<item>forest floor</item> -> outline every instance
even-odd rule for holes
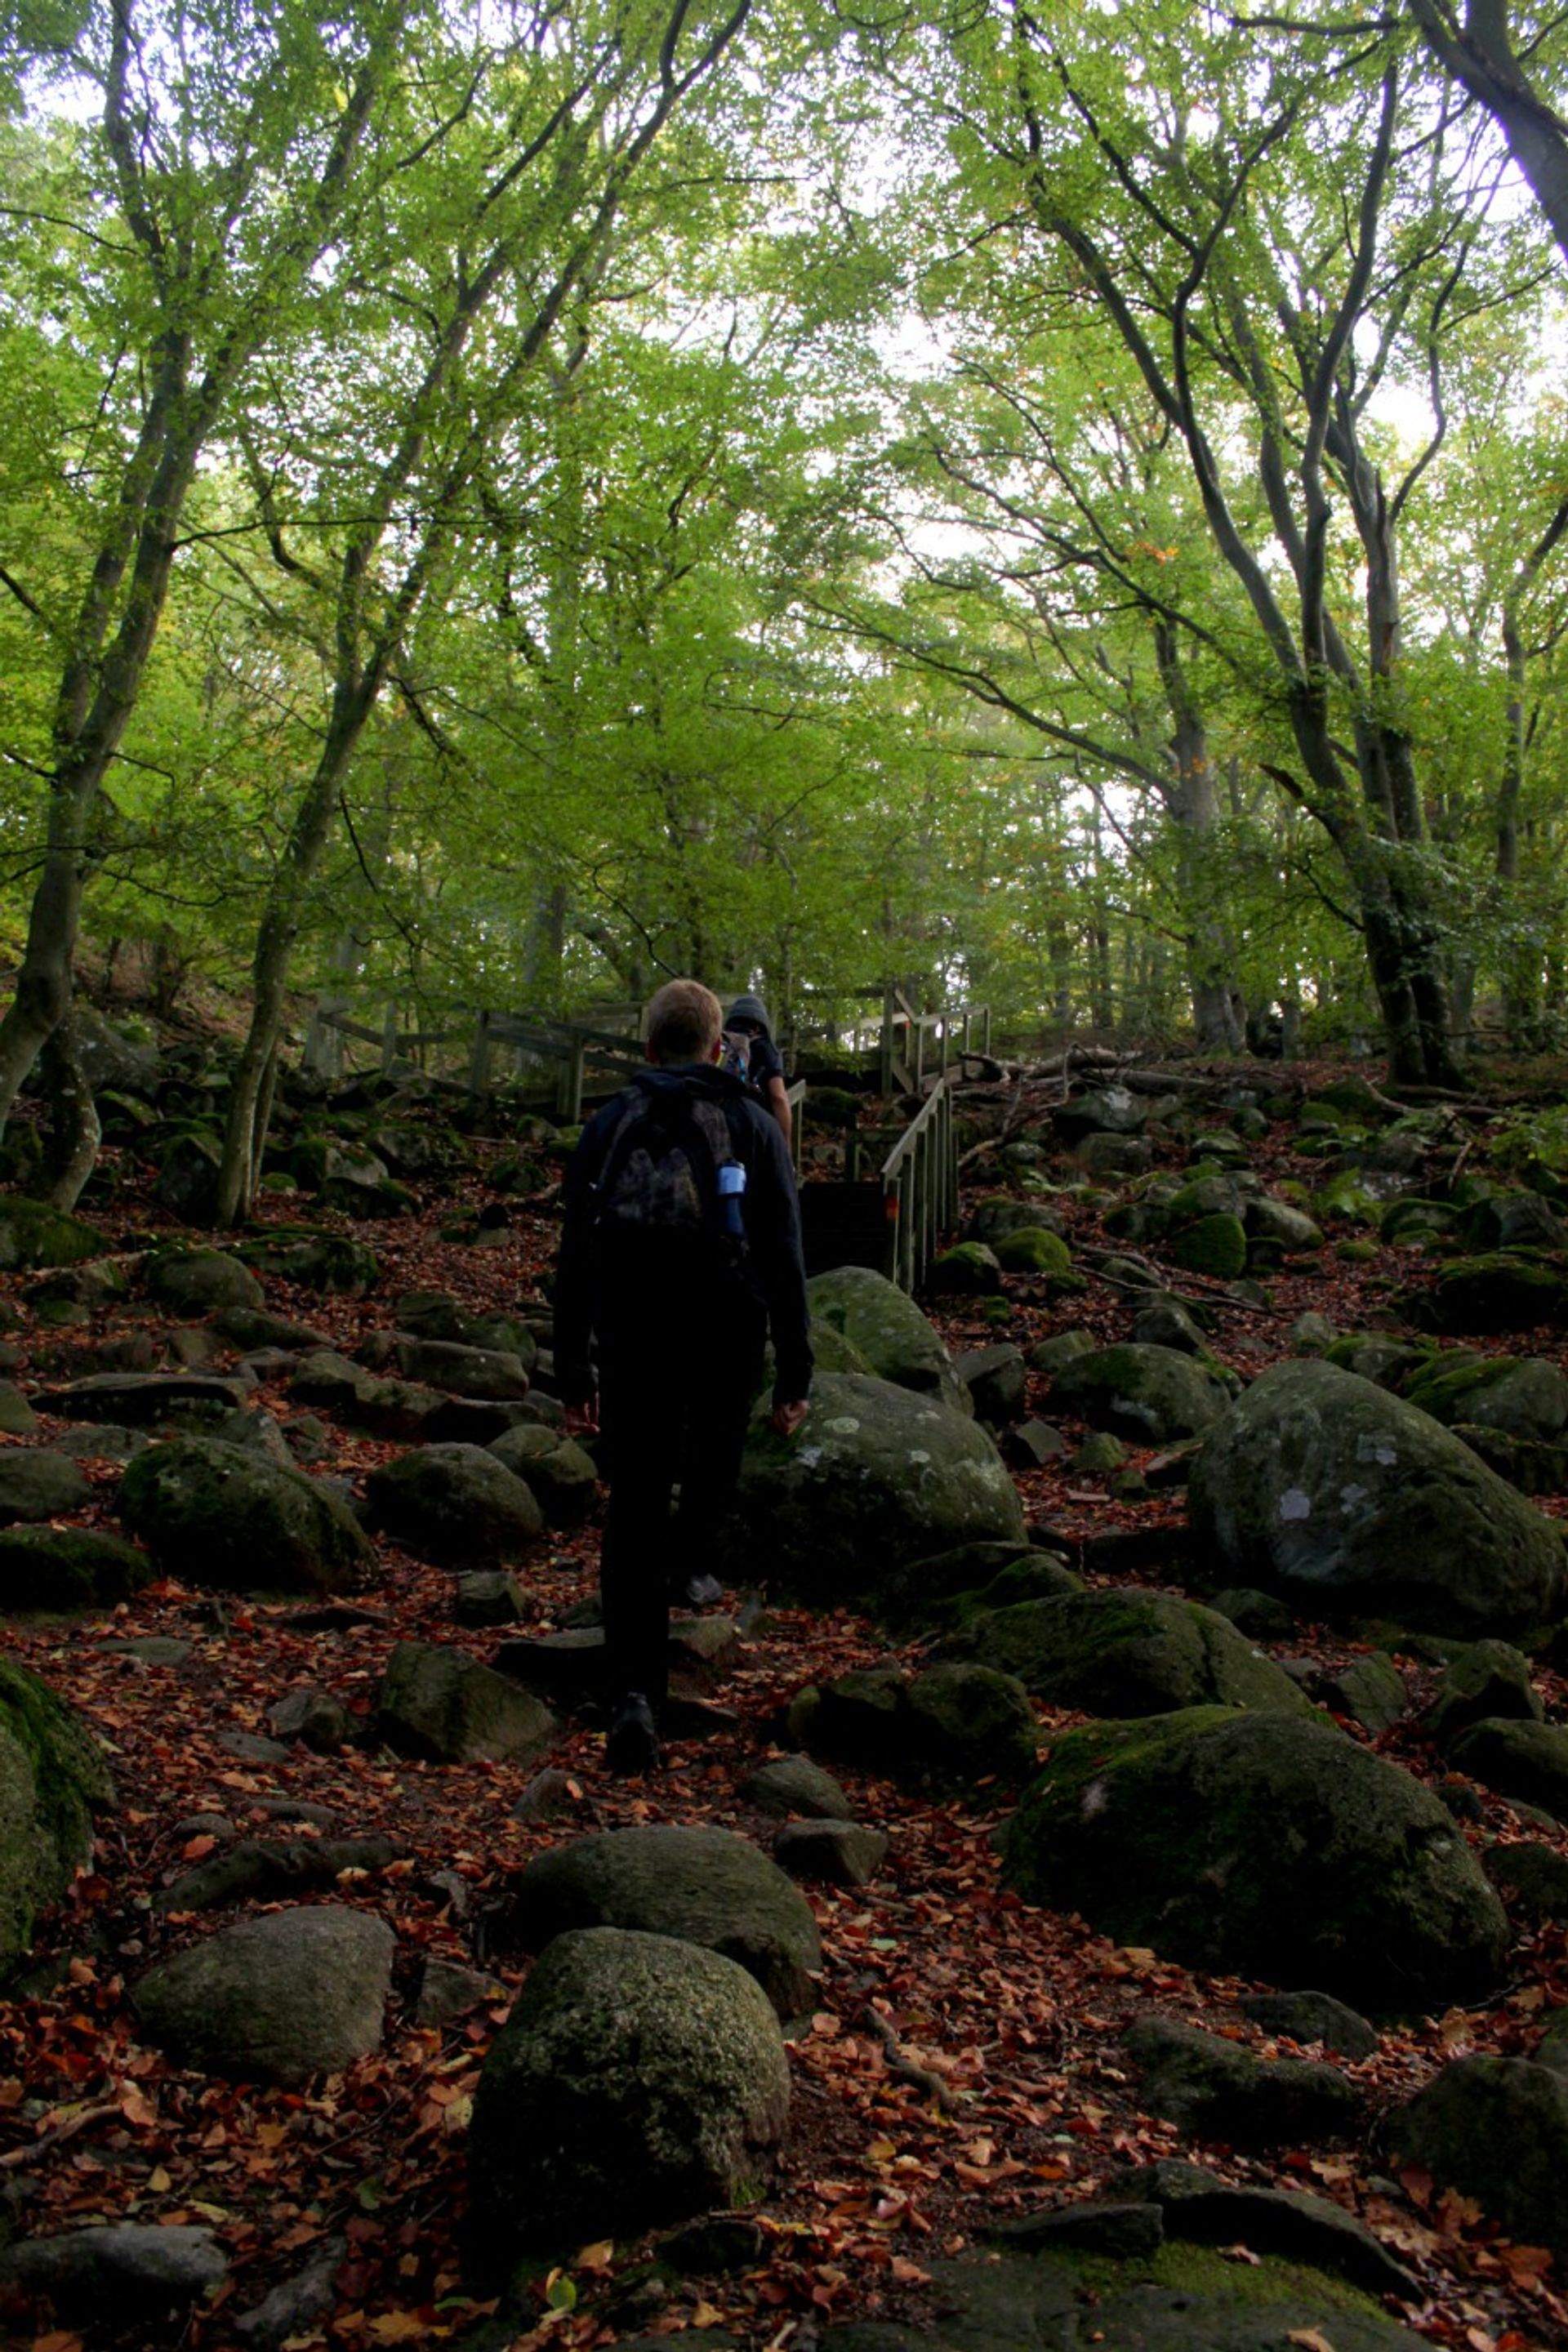
[[[547,1759],[571,1776],[565,1819],[524,1822],[512,1810],[537,1766],[421,1766],[365,1746],[257,1763],[232,1748],[291,1686],[326,1687],[363,1717],[396,1641],[454,1639],[451,1578],[383,1539],[363,1622],[313,1633],[290,1622],[291,1606],[210,1601],[165,1580],[100,1621],[5,1621],[0,1644],[79,1706],[111,1746],[122,1805],[103,1822],[94,1866],[43,1932],[24,1991],[0,2010],[0,2189],[28,2236],[104,2219],[208,2222],[231,2259],[230,2281],[182,2339],[198,2352],[237,2344],[234,2321],[334,2237],[344,2241],[331,2313],[289,2339],[297,2350],[459,2340],[492,2308],[468,2296],[461,2260],[465,2127],[482,2059],[526,1964],[490,1954],[484,1924],[509,1876],[543,1845],[588,1831],[648,1822],[719,1823],[765,1841],[771,1828],[736,1795],[750,1769],[782,1747],[780,1711],[804,1684],[920,1647],[895,1647],[866,1620],[766,1605],[721,1695],[734,1719],[704,1740],[671,1744],[663,1775],[645,1784],[608,1777],[597,1730],[570,1727]],[[1310,2189],[1357,2213],[1412,2267],[1425,2300],[1402,2315],[1432,2343],[1492,2352],[1568,2346],[1568,2285],[1543,2250],[1509,2243],[1471,2202],[1380,2162],[1375,2123],[1367,2141],[1255,2158],[1191,2142],[1141,2110],[1118,2036],[1148,2004],[1270,2048],[1235,2006],[1245,1986],[1115,1946],[1078,1920],[1027,1907],[1000,1886],[991,1835],[1006,1804],[965,1808],[844,1770],[857,1816],[890,1832],[889,1861],[864,1890],[808,1889],[826,1953],[816,2016],[793,2043],[791,2133],[742,2267],[665,2280],[649,2274],[647,2244],[590,2244],[538,2280],[536,2322],[517,2343],[575,2348],[685,2330],[780,2352],[842,2316],[919,2317],[927,2262],[977,2243],[999,2219],[1106,2189],[1124,2164],[1182,2154],[1238,2181]],[[383,2053],[305,2090],[226,2084],[179,2070],[139,2038],[128,1989],[149,1963],[189,1940],[196,1922],[153,1908],[155,1893],[213,1847],[198,1816],[264,1832],[280,1794],[325,1807],[341,1832],[385,1832],[406,1859],[338,1889],[395,1927],[400,1960]],[[477,1312],[542,1301],[557,1235],[549,1199],[510,1209],[510,1227],[483,1251],[438,1238],[451,1208],[490,1200],[481,1170],[408,1219],[349,1227],[381,1260],[381,1284],[366,1301],[319,1298],[269,1281],[268,1302],[358,1348],[405,1289],[443,1287]],[[1568,1934],[1554,1925],[1516,1941],[1508,1987],[1493,2001],[1391,2030],[1353,2074],[1375,2115],[1404,2100],[1456,2053],[1528,2051],[1547,2011],[1568,2003]],[[1193,1277],[1218,1311],[1215,1352],[1248,1376],[1289,1352],[1291,1322],[1308,1308],[1358,1330],[1426,1263],[1403,1249],[1347,1265],[1328,1250],[1268,1281],[1268,1307],[1239,1306]],[[1058,1463],[1019,1476],[1026,1510],[1082,1562],[1089,1583],[1160,1583],[1184,1510],[1179,1488],[1128,1503]],[[1107,1339],[1125,1336],[1136,1303],[1091,1275],[1083,1295],[1050,1305],[1027,1279],[1009,1280],[1005,1320],[968,1302],[934,1311],[952,1349],[1080,1325]],[[551,1630],[595,1590],[594,1527],[543,1545],[519,1572],[531,1631]],[[416,1979],[431,1956],[492,1970],[495,2001],[442,2032],[414,2021]],[[43,1328],[8,1276],[23,1385],[103,1335]],[[130,1162],[103,1222],[124,1250],[174,1237]],[[1321,1178],[1282,1126],[1251,1154],[1263,1180]],[[337,1433],[323,1470],[357,1477],[404,1448]],[[1429,1781],[1447,1769],[1408,1721],[1376,1745]],[[948,2086],[942,2103],[889,2069],[886,2033],[866,2022],[872,2004],[910,2059]],[[1544,1329],[1481,1344],[1568,1363],[1564,1334]],[[1330,1629],[1305,1627],[1289,1650],[1331,1665],[1353,1654]],[[152,1664],[122,1644],[171,1634],[192,1646],[182,1664]],[[119,1465],[99,1461],[90,1523],[112,1524]],[[1524,1833],[1508,1803],[1479,1790],[1485,1835]],[[70,2352],[78,2338],[47,2325],[16,2337],[37,2352]],[[1100,1243],[1095,1212],[1062,1199],[1071,1240]],[[1568,1713],[1563,1679],[1542,1665],[1536,1679],[1552,1717]],[[1029,1408],[1078,1437],[1037,1381]],[[1041,1709],[1041,1739],[1077,1718]],[[294,1222],[301,1203],[285,1198],[265,1213]],[[1528,1830],[1568,1853],[1568,1831]],[[456,1633],[484,1656],[494,1636]],[[286,1415],[282,1391],[254,1401]]]

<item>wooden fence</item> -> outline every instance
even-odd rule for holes
[[[990,1006],[964,1005],[923,1014],[916,1012],[901,991],[890,986],[885,991],[879,1055],[879,1087],[885,1096],[897,1088],[909,1095],[925,1092],[928,1052],[933,1045],[939,1060],[934,1081],[939,1085],[947,1074],[956,1041],[959,1058],[972,1051],[973,1030],[978,1023],[981,1032],[980,1051],[989,1055],[991,1041]]]
[[[806,1181],[799,1191],[807,1274],[851,1264],[872,1267],[910,1293],[919,1286],[958,1214],[958,1164],[952,1110],[952,1072],[940,1076],[932,1092],[888,1152],[873,1179],[863,1181]]]

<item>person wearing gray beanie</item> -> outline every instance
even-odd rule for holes
[[[765,1003],[755,994],[738,995],[725,1015],[723,1066],[754,1088],[779,1126],[787,1148],[792,1142],[792,1115],[786,1089],[782,1055],[772,1037]]]

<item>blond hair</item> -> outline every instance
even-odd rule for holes
[[[663,1064],[703,1062],[710,1058],[722,1031],[722,1008],[717,996],[701,983],[689,979],[677,979],[661,987],[651,1000],[647,1011],[647,1043],[650,1060]]]

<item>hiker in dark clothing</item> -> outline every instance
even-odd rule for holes
[[[770,1328],[775,1352],[773,1427],[792,1437],[805,1417],[812,1361],[794,1172],[777,1126],[752,1087],[719,1068],[721,1013],[718,999],[695,982],[673,981],[648,1007],[648,1066],[586,1126],[567,1171],[554,1300],[554,1361],[569,1433],[603,1428],[602,1468],[610,1488],[599,1571],[612,1711],[607,1755],[613,1771],[649,1770],[658,1763],[657,1717],[666,1694],[669,1596],[708,1578],[719,1526],[731,1498]]]
[[[723,1025],[726,1047],[733,1037],[743,1041],[746,1082],[756,1091],[780,1128],[787,1150],[792,1143],[792,1115],[786,1087],[783,1056],[772,1036],[765,1004],[756,995],[739,995],[724,1016]]]

